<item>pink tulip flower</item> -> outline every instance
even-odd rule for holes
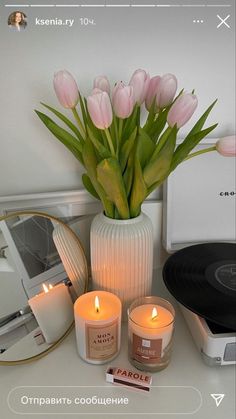
[[[135,104],[136,102],[140,105],[145,101],[149,86],[150,80],[150,75],[143,70],[139,69],[133,73],[129,85],[133,87],[134,91]]]
[[[113,117],[112,108],[109,96],[107,92],[103,92],[101,93],[93,94],[87,98],[87,105],[90,116],[92,120],[92,121],[96,127],[103,130],[107,128],[111,125]]]
[[[105,76],[99,76],[95,78],[94,83],[94,88],[97,88],[108,93],[109,96],[110,92],[110,84],[108,78]]]
[[[101,89],[97,88],[93,88],[91,95],[98,94],[98,93],[102,93],[103,91]]]
[[[117,90],[118,90],[126,86],[124,82],[123,84],[123,81],[120,81],[116,83],[113,89],[112,94],[112,102],[113,104],[115,93],[116,95]]]
[[[188,121],[192,116],[196,108],[197,108],[198,102],[196,95],[195,95],[191,93],[184,93],[176,100],[170,109],[170,110],[167,117],[167,121],[169,125],[169,126],[174,127],[172,126],[177,125],[177,128],[179,128],[186,124]]]
[[[156,97],[156,101],[157,107],[161,109],[166,107],[171,104],[175,96],[177,88],[177,81],[176,77],[172,74],[165,74],[165,75],[161,77],[160,83],[158,85]]]
[[[76,107],[77,104],[79,99],[79,93],[77,84],[73,77],[68,71],[64,70],[55,73],[53,82],[55,91],[58,99],[62,106],[66,108],[72,109]]]
[[[134,98],[133,87],[131,86],[126,86],[121,82],[114,87],[112,99],[114,111],[116,115],[117,116],[122,119],[128,118],[131,114],[134,108],[134,104],[135,104]]]
[[[157,95],[158,88],[161,78],[160,76],[156,76],[150,79],[150,81],[149,86],[146,97],[145,101],[145,105],[147,110],[150,111],[152,105]],[[157,110],[157,107],[154,109]]]
[[[236,156],[236,136],[226,136],[228,137],[224,137],[218,140],[216,144],[216,150],[223,156],[227,157],[231,157]]]

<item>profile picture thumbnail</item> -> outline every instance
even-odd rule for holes
[[[27,24],[27,17],[24,12],[19,11],[15,11],[10,14],[8,18],[8,26],[12,29],[18,31],[24,30],[26,28]]]

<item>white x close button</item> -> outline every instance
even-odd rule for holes
[[[230,15],[229,15],[224,18],[220,17],[222,16],[217,15],[217,17],[220,21],[221,22],[217,25],[217,29],[218,29],[223,26],[226,26],[229,30],[230,28],[230,26],[227,22],[227,21],[230,17]]]

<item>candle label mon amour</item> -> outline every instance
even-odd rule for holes
[[[117,320],[107,324],[103,327],[101,325],[87,324],[85,325],[86,343],[86,355],[88,359],[99,360],[103,360],[110,359],[114,355],[115,355],[118,350],[118,324]]]

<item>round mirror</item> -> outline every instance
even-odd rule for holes
[[[43,356],[53,349],[65,338],[72,328],[74,323],[73,308],[73,302],[88,289],[88,269],[85,254],[80,241],[74,231],[78,217],[66,217],[63,221],[44,213],[24,211],[0,217],[0,364],[9,365],[28,362]]]

